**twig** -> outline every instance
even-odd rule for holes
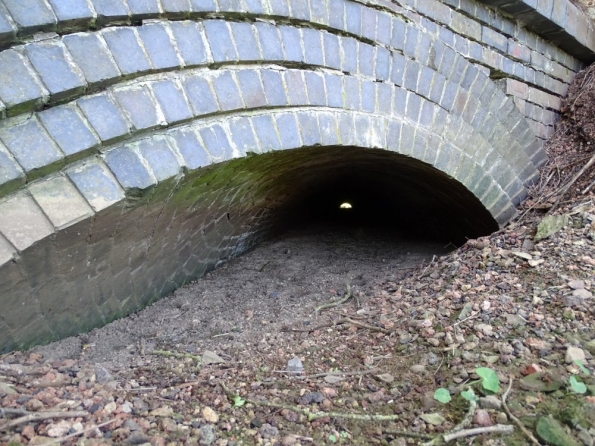
[[[439,365],[437,369],[435,370],[434,375],[436,375],[440,369],[444,361],[444,353],[442,353],[442,357]]]
[[[507,414],[515,423],[533,444],[537,446],[541,446],[540,445],[539,441],[535,438],[531,432],[527,430],[521,421],[515,416],[512,413],[508,407],[506,400],[511,390],[514,377],[513,375],[509,375],[509,384],[507,389],[505,393],[503,394],[502,399],[503,408],[504,408]]]
[[[163,356],[165,357],[186,358],[190,358],[196,361],[197,361],[198,365],[202,363],[202,357],[195,355],[187,353],[181,353],[169,351],[157,350],[153,350],[151,353],[155,355]]]
[[[434,436],[427,434],[420,433],[407,431],[393,430],[383,430],[383,432],[389,435],[419,439],[424,440],[431,440],[435,437]]]
[[[351,288],[349,284],[347,284],[347,290],[346,294],[342,299],[325,304],[319,306],[315,308],[315,313],[317,314],[324,309],[332,308],[341,305],[347,301],[348,299],[352,297],[352,295]]]
[[[436,255],[433,255],[432,259],[428,265],[427,265],[418,278],[418,280],[421,280],[424,276],[428,268],[432,265],[436,258]]]
[[[471,424],[472,419],[477,406],[476,401],[469,401],[469,407],[467,412],[465,416],[455,427],[445,434],[436,436],[430,441],[422,444],[422,446],[437,446],[443,444],[447,435],[453,435],[457,433],[462,432],[464,428]]]
[[[225,332],[227,333],[223,333],[211,336],[212,339],[215,338],[226,336],[231,336],[237,333],[238,332]]]
[[[60,438],[56,439],[44,444],[43,446],[47,446],[61,443],[69,439],[86,433],[105,426],[117,421],[117,418],[116,418],[100,424],[83,430],[78,432],[73,433]]]
[[[589,184],[582,192],[583,195],[587,193],[594,185],[595,187],[595,180]]]
[[[580,170],[559,192],[560,195],[550,210],[550,212],[554,212],[559,205],[561,201],[568,190],[583,174],[589,167],[595,163],[595,153],[591,158]]]
[[[302,376],[298,376],[295,378],[301,379],[316,378],[320,377],[333,376],[352,376],[365,375],[379,372],[380,371],[377,367],[373,369],[363,370],[359,371],[345,372],[328,372],[316,374]]]
[[[59,419],[68,418],[87,417],[90,413],[86,411],[71,411],[69,412],[34,412],[36,413],[29,412],[25,415],[19,418],[10,421],[0,425],[0,431],[2,431],[15,426],[33,421],[34,422],[49,419]]]
[[[514,427],[511,425],[506,425],[496,424],[498,425],[476,428],[463,430],[456,432],[443,435],[444,441],[446,443],[456,439],[468,437],[475,436],[487,433],[502,433],[509,434],[514,432]]]

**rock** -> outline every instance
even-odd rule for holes
[[[435,347],[438,347],[440,345],[440,341],[438,339],[434,338],[428,338],[427,341],[429,344]]]
[[[97,383],[106,383],[115,380],[113,376],[108,370],[101,366],[97,366],[95,369],[95,378]]]
[[[519,386],[524,390],[536,392],[553,392],[559,389],[562,385],[562,381],[560,377],[547,372],[540,372],[538,373],[534,373],[524,377],[519,382]]]
[[[419,365],[414,365],[410,367],[410,371],[414,373],[421,373],[425,372],[426,369],[424,365],[418,364]]]
[[[201,414],[203,418],[206,421],[210,423],[216,423],[219,421],[219,417],[217,413],[211,408],[208,406],[206,406],[202,409]]]
[[[591,299],[594,295],[589,291],[585,289],[575,289],[572,294],[575,297],[579,298],[583,300],[587,299]]]
[[[117,409],[117,405],[116,403],[112,401],[112,402],[106,404],[103,409],[104,413],[108,415],[112,413]]]
[[[0,395],[4,394],[5,395],[9,395],[18,393],[12,388],[12,385],[2,382],[0,382]]]
[[[171,407],[167,406],[162,406],[162,407],[152,410],[149,414],[153,416],[162,417],[168,417],[172,415],[173,414],[173,410]]]
[[[571,364],[576,360],[585,361],[585,352],[580,348],[572,346],[569,346],[566,351],[565,358],[566,363]]]
[[[487,324],[479,323],[481,324],[477,324],[475,327],[476,330],[481,332],[485,335],[487,336],[491,336],[493,332],[493,328],[491,325]]]
[[[560,230],[564,226],[568,224],[568,215],[551,215],[543,218],[539,224],[537,230],[534,240],[537,241],[544,239],[554,234]]]
[[[508,324],[514,327],[518,327],[523,326],[526,324],[525,320],[520,316],[516,314],[505,314],[504,316],[506,319],[507,324]]]
[[[496,422],[499,424],[507,424],[508,422],[508,416],[503,412],[498,412],[496,416]]]
[[[572,437],[567,434],[561,424],[551,416],[541,417],[538,421],[536,427],[537,436],[549,445],[556,446],[580,446]]]
[[[159,423],[163,431],[170,432],[176,431],[178,427],[176,422],[173,419],[169,418],[162,418]]]
[[[217,364],[225,363],[225,360],[218,355],[214,352],[207,350],[204,351],[202,358],[202,364],[204,365]]]
[[[56,423],[52,423],[48,425],[47,430],[47,434],[49,437],[56,438],[65,436],[71,427],[71,421],[63,420]]]
[[[584,349],[586,350],[593,355],[595,355],[595,339],[592,340],[588,342],[583,345]]]
[[[146,444],[144,443],[150,442],[149,437],[144,434],[143,432],[139,431],[133,431],[126,440],[125,442],[126,444],[135,445]]]
[[[421,396],[421,403],[422,409],[424,412],[429,410],[436,406],[436,401],[432,396],[425,394]]]
[[[303,395],[300,400],[300,403],[304,405],[308,405],[316,403],[320,403],[324,400],[324,396],[322,393],[316,392],[308,392]]]
[[[473,423],[474,423],[479,426],[490,426],[493,424],[490,416],[486,409],[477,409],[473,417]]]
[[[36,399],[31,399],[25,404],[25,408],[28,410],[33,412],[41,410],[44,408],[44,405],[40,400]]]
[[[448,347],[448,345],[452,345],[454,342],[454,340],[450,332],[447,332],[445,338],[445,343]]]
[[[394,376],[388,373],[384,373],[384,374],[375,375],[375,379],[376,378],[381,381],[387,383],[392,383],[394,380]]]
[[[206,424],[199,428],[200,433],[200,437],[199,444],[202,445],[209,445],[213,443],[216,439],[215,428],[212,424]]]
[[[568,286],[574,290],[583,289],[585,288],[585,284],[583,280],[573,279],[575,280],[571,280],[568,282]]]
[[[292,446],[298,443],[298,436],[291,434],[290,435],[286,435],[282,440],[281,444],[283,445],[281,446]]]
[[[324,381],[331,384],[335,384],[344,380],[346,378],[338,375],[327,375],[324,377]]]
[[[511,253],[516,256],[525,260],[532,260],[533,258],[530,254],[523,252],[516,251]]]
[[[302,372],[303,370],[303,366],[302,362],[299,357],[296,356],[288,361],[287,370],[287,371],[298,372]]]
[[[139,425],[133,420],[131,419],[129,419],[124,422],[123,427],[127,428],[128,430],[132,432],[137,431],[141,431],[141,429]]]
[[[544,259],[531,259],[533,260],[528,260],[528,264],[532,267],[535,267],[546,262],[545,261]]]
[[[499,409],[502,407],[502,403],[501,399],[493,395],[490,395],[485,397],[481,397],[479,400],[479,406],[484,409]]]
[[[264,423],[259,430],[260,435],[264,438],[271,439],[269,438],[274,438],[278,436],[279,432],[278,428],[271,425],[272,424]]]
[[[591,435],[585,430],[581,430],[577,435],[578,438],[582,441],[585,446],[593,446],[595,445],[595,441]]]
[[[446,421],[444,417],[441,414],[437,413],[432,413],[428,414],[423,414],[419,417],[427,423],[433,425],[438,426],[442,424]]]

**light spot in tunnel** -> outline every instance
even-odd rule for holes
[[[352,209],[352,205],[350,203],[346,202],[345,202],[340,205],[340,209]]]

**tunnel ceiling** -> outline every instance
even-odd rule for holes
[[[352,200],[351,223],[372,222],[412,234],[421,232],[457,243],[507,224],[546,160],[543,144],[552,131],[569,81],[593,55],[595,36],[591,24],[566,0],[562,0],[573,20],[563,25],[553,11],[547,14],[519,0],[502,6],[506,9],[517,3],[525,17],[555,24],[558,47],[482,3],[432,0],[423,1],[279,0],[226,1],[92,0],[81,2],[3,0],[0,4],[0,306],[0,352],[57,339],[96,327],[139,309],[251,247],[278,230],[307,218],[336,219],[337,200]],[[533,27],[544,34],[551,28]]]

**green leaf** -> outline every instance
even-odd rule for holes
[[[582,372],[584,374],[588,376],[589,374],[590,376],[590,371],[585,367],[580,359],[575,359],[573,362],[577,365]]]
[[[462,397],[468,401],[476,401],[479,399],[475,394],[472,388],[468,388],[466,391],[462,391],[461,394]]]
[[[499,391],[499,379],[495,371],[489,368],[482,367],[475,370],[475,371],[482,379],[482,384],[483,388],[489,391],[496,393]]]
[[[241,407],[247,402],[243,399],[238,395],[237,395],[233,397],[234,407]]]
[[[572,391],[576,393],[582,394],[586,392],[587,389],[585,384],[579,381],[574,377],[576,376],[571,376],[569,380],[570,386]]]
[[[433,396],[436,400],[444,404],[448,403],[451,399],[450,393],[447,389],[443,388],[438,388],[435,392]]]
[[[332,443],[336,443],[337,442],[337,438],[334,434],[330,434],[328,438]]]

